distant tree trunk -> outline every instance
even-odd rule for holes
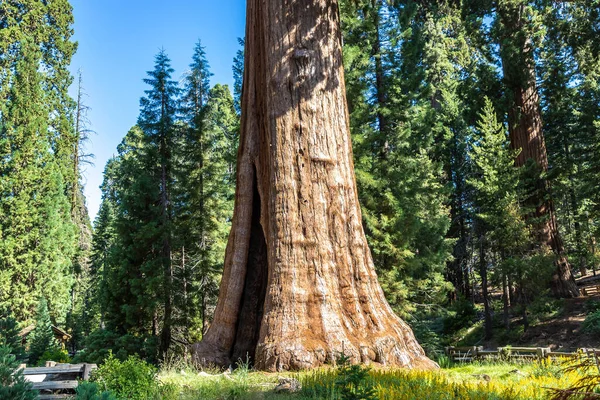
[[[207,309],[207,296],[205,290],[206,289],[203,289],[203,293],[201,295],[201,307],[202,329],[202,334],[203,336],[207,333],[209,325]]]
[[[447,263],[447,268],[449,280],[453,285],[456,291],[462,295],[466,300],[471,296],[471,285],[470,281],[469,270],[466,265],[467,259],[469,238],[468,236],[467,223],[465,219],[465,206],[463,201],[464,195],[464,182],[463,178],[458,176],[455,169],[457,163],[450,161],[446,161],[446,172],[452,183],[454,190],[450,203],[450,210],[451,224],[448,235],[453,238],[458,238],[453,248],[453,259]],[[461,156],[457,154],[456,141],[453,139],[451,149],[453,154],[452,158],[457,159]]]
[[[171,154],[170,153],[169,132],[170,127],[164,125],[164,121],[167,116],[167,98],[163,92],[161,108],[160,123],[160,135],[159,150],[161,175],[160,184],[160,196],[162,239],[161,258],[163,269],[163,303],[164,307],[163,324],[161,331],[159,350],[161,359],[166,359],[172,340],[172,322],[173,307],[172,300],[173,276],[171,234],[170,192],[170,184],[172,181],[170,163]]]
[[[524,330],[525,332],[529,327],[529,322],[527,312],[528,299],[524,289],[524,285],[521,277],[519,284],[519,296],[521,308],[521,312]]]
[[[380,157],[385,158],[389,150],[389,141],[387,136],[388,132],[388,122],[385,113],[385,109],[388,105],[387,96],[385,85],[385,75],[382,57],[381,20],[380,14],[381,0],[372,0],[372,15],[375,32],[372,48],[372,54],[375,64],[375,87],[377,103],[377,109],[376,113],[378,126],[379,136],[378,142]]]
[[[247,8],[246,54],[242,102],[242,126],[238,158],[235,208],[218,303],[213,322],[202,341],[193,348],[196,361],[226,366],[249,356],[256,368],[270,371],[309,368],[333,361],[343,351],[355,362],[375,362],[412,368],[435,368],[436,364],[427,358],[408,325],[394,314],[379,285],[362,226],[353,166],[343,74],[338,7],[336,0],[248,0]]]
[[[485,335],[485,339],[490,339],[492,336],[492,318],[489,298],[488,287],[488,272],[485,249],[485,236],[480,234],[480,271],[482,290],[482,294],[484,305],[484,313]]]
[[[186,259],[185,246],[182,246],[181,255],[181,266],[182,288],[182,297],[183,297],[181,310],[183,326],[186,328],[189,326],[189,314],[190,310],[188,296],[188,280],[186,264]]]
[[[164,317],[160,340],[160,355],[162,359],[166,358],[172,339],[172,317],[173,309],[172,302],[173,272],[171,256],[171,245],[169,227],[168,195],[167,188],[167,177],[168,173],[166,163],[163,162],[161,169],[161,192],[162,222],[164,231],[163,236],[161,253],[163,266],[163,271],[164,275],[163,279],[164,301]]]
[[[585,247],[582,238],[582,229],[579,216],[579,211],[578,198],[575,192],[575,178],[573,174],[573,170],[570,166],[574,165],[570,149],[571,141],[569,136],[566,134],[562,136],[563,142],[563,146],[566,162],[569,167],[569,172],[568,176],[569,182],[569,187],[568,192],[571,210],[571,218],[573,221],[573,228],[575,232],[575,247],[578,258],[577,260],[578,266],[582,276],[586,276],[588,272],[587,269],[587,262],[585,254]]]
[[[540,172],[545,172],[549,168],[543,132],[539,96],[536,84],[533,42],[527,35],[527,18],[523,13],[524,7],[511,5],[511,2],[498,2],[498,11],[503,28],[501,54],[505,81],[509,92],[510,100],[508,112],[511,148],[521,150],[516,160],[516,166],[523,167],[529,159],[534,161]],[[553,201],[548,196],[550,189],[548,180],[540,178],[533,189],[527,205],[535,209],[531,217],[541,221],[535,227],[535,240],[541,245],[546,245],[557,255],[557,268],[552,278],[551,287],[555,295],[561,297],[575,297],[580,294],[573,277],[569,263],[564,253],[563,243],[558,231]]]
[[[510,328],[509,305],[509,293],[508,280],[506,274],[503,274],[502,277],[503,295],[502,293],[503,307],[503,320],[505,328],[508,331]]]

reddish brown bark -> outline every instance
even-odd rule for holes
[[[236,197],[233,223],[225,258],[225,266],[214,320],[202,342],[194,346],[195,359],[200,362],[228,366],[248,354],[257,368],[270,371],[308,368],[331,362],[343,351],[357,362],[371,362],[415,368],[435,368],[415,339],[410,327],[395,315],[386,301],[378,282],[362,226],[354,175],[343,74],[338,9],[336,0],[247,0],[246,56],[242,108],[242,127],[238,160]]]
[[[532,40],[527,37],[528,21],[523,6],[512,6],[499,2],[498,9],[503,27],[505,45],[501,49],[504,76],[510,98],[508,113],[511,147],[520,151],[515,164],[520,167],[524,167],[529,159],[533,160],[540,172],[546,172],[548,168],[548,160],[542,126],[542,119],[535,70]],[[536,220],[534,233],[536,242],[549,247],[557,255],[557,268],[552,278],[551,287],[555,295],[561,297],[575,297],[580,294],[575,282],[569,262],[564,253],[564,247],[558,229],[553,202],[549,195],[550,189],[549,181],[540,177],[531,189],[533,194],[527,201],[527,205],[535,210],[530,217]]]

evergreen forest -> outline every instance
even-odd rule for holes
[[[289,2],[338,4],[351,153],[362,223],[378,282],[393,313],[409,325],[428,358],[443,366],[445,346],[528,345],[554,347],[600,347],[600,298],[585,285],[600,274],[600,63],[600,1],[501,0],[422,1],[408,0],[298,0]],[[92,222],[84,193],[85,169],[93,160],[92,134],[101,142],[103,132],[94,132],[84,87],[94,77],[71,73],[76,48],[73,7],[68,0],[0,0],[0,327],[0,377],[7,347],[16,359],[38,366],[49,360],[108,364],[135,359],[159,367],[179,359],[194,362],[194,344],[202,341],[222,308],[218,294],[234,287],[222,273],[236,238],[245,233],[235,223],[245,187],[267,202],[261,183],[242,187],[246,169],[243,162],[248,144],[240,133],[250,129],[249,110],[271,107],[249,80],[266,67],[255,57],[259,35],[249,28],[232,63],[233,86],[213,82],[210,62],[201,38],[190,50],[187,71],[174,71],[168,48],[158,50],[147,72],[139,71],[146,88],[139,96],[139,114],[104,168],[101,205]],[[251,209],[249,265],[261,265],[261,257],[287,257],[274,250],[266,232],[255,235],[260,200]],[[586,308],[580,325],[558,340],[561,320],[576,308]],[[246,279],[240,307],[243,313],[252,298],[249,287],[262,279],[259,270],[255,283]],[[54,325],[70,335],[67,343],[57,343],[51,333]],[[303,49],[292,55],[302,70]],[[275,288],[262,286],[262,302]],[[252,367],[254,355],[247,354],[245,368]],[[293,266],[297,259],[290,257],[283,262]],[[271,187],[279,187],[274,173]]]

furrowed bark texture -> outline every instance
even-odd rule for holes
[[[498,7],[507,37],[515,47],[501,50],[505,81],[512,97],[508,112],[511,147],[521,151],[516,160],[516,166],[523,167],[531,158],[544,173],[548,170],[548,161],[543,129],[539,96],[536,80],[533,45],[532,40],[521,33],[527,20],[523,15],[523,7]],[[553,202],[549,195],[550,185],[546,179],[539,179],[534,190],[535,194],[527,202],[536,209],[531,217],[540,221],[535,228],[536,241],[551,248],[557,257],[557,268],[552,278],[551,287],[557,297],[575,297],[580,294],[571,271],[571,267],[564,252],[564,246],[559,233]]]
[[[235,210],[218,302],[213,322],[201,343],[194,345],[195,359],[200,363],[227,366],[248,355],[256,368],[269,371],[311,368],[334,360],[342,351],[356,362],[370,362],[414,368],[437,368],[436,364],[427,358],[408,325],[396,316],[386,301],[378,282],[362,226],[354,175],[342,65],[341,42],[337,2],[333,0],[247,0],[246,56],[242,108],[242,128],[239,151]]]

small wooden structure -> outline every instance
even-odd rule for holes
[[[55,338],[58,343],[64,348],[66,348],[66,344],[71,340],[72,337],[73,336],[61,329],[53,325],[51,326]],[[35,325],[32,324],[21,330],[19,334],[24,344],[28,335],[35,329]]]
[[[581,287],[580,289],[583,296],[595,296],[600,295],[600,283],[596,283],[598,284],[594,284]]]
[[[39,400],[45,400],[72,398],[80,380],[88,380],[92,371],[97,368],[97,364],[58,364],[49,360],[44,367],[23,368],[23,372],[25,379],[32,383],[34,390],[39,392]]]

